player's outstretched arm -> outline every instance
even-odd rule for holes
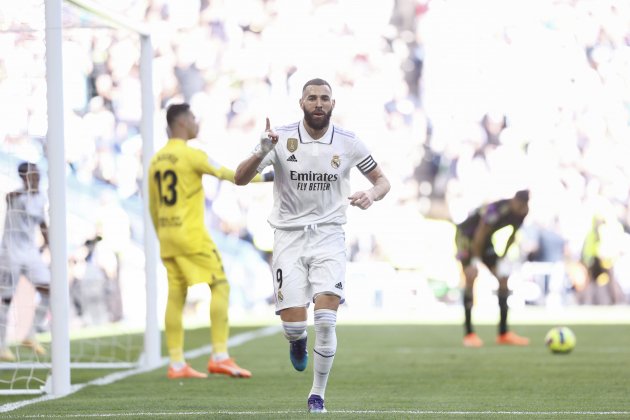
[[[236,172],[226,167],[222,166],[216,169],[212,174],[218,178],[238,185],[235,180],[236,176]],[[273,171],[263,174],[257,174],[257,172],[249,182],[264,182],[273,181],[274,177]]]
[[[356,192],[349,197],[350,205],[359,207],[364,210],[370,207],[374,201],[379,201],[389,192],[391,185],[379,166],[378,166],[364,176],[372,183],[373,187],[371,189]]]
[[[260,142],[251,156],[240,163],[238,166],[234,177],[236,185],[246,185],[253,180],[257,173],[257,169],[265,156],[274,148],[278,141],[278,135],[271,130],[269,118],[266,118],[266,129],[261,135]]]
[[[251,155],[250,157],[241,162],[238,166],[236,170],[235,177],[235,185],[246,185],[255,177],[257,173],[257,169],[261,162],[262,158],[255,155]]]

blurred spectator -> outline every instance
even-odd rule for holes
[[[108,281],[106,289],[107,302],[106,301],[110,322],[120,321],[123,317],[121,274],[121,266],[124,259],[124,253],[129,249],[131,237],[131,229],[128,215],[119,204],[116,196],[110,191],[106,191],[101,195],[100,206],[96,213],[96,229],[98,237],[103,239],[98,245],[100,252],[107,255],[107,263],[104,267],[108,275]]]
[[[539,263],[542,273],[538,273],[533,277],[541,291],[534,299],[529,299],[527,303],[542,304],[559,304],[566,303],[567,292],[571,290],[565,273],[566,241],[561,231],[557,220],[536,220],[528,226],[523,229],[525,233],[521,243],[521,249],[528,262]]]
[[[97,235],[86,240],[82,246],[71,259],[71,285],[70,290],[74,306],[77,314],[80,318],[83,325],[99,325],[120,319],[119,308],[115,308],[116,313],[112,313],[111,297],[112,287],[118,267],[115,256],[100,244],[102,238]]]
[[[615,219],[598,214],[593,219],[592,226],[585,240],[582,256],[583,262],[588,271],[589,280],[585,288],[578,295],[578,302],[582,304],[594,304],[603,305],[625,303],[622,289],[614,277],[612,268],[615,260],[620,254],[620,248],[621,240],[619,236],[623,233],[622,225]]]

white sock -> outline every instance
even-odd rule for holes
[[[212,354],[212,360],[215,362],[221,362],[228,359],[229,358],[229,354],[226,352],[222,353],[220,353]]]
[[[307,320],[303,321],[289,322],[283,321],[282,324],[285,338],[289,341],[295,341],[303,338],[307,336],[307,331],[306,333],[307,325]]]
[[[184,361],[180,361],[178,362],[171,362],[170,364],[171,368],[177,371],[181,370],[186,366],[186,362]]]
[[[314,311],[314,322],[316,335],[313,353],[313,364],[314,376],[313,385],[309,395],[315,394],[324,398],[325,390],[330,371],[332,367],[337,345],[337,340],[335,327],[336,325],[336,311],[328,309],[320,309]]]

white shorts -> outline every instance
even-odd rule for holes
[[[345,234],[341,225],[308,226],[306,230],[286,230],[276,229],[274,235],[274,243],[272,269],[276,307],[276,315],[283,309],[294,307],[308,307],[318,294],[333,294],[341,297],[341,304],[345,299],[345,282],[346,260]]]
[[[13,296],[21,275],[23,275],[35,286],[50,286],[50,273],[49,269],[43,260],[40,252],[35,247],[33,250],[14,252],[8,251],[0,252],[0,297],[5,299]]]

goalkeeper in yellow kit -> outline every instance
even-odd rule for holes
[[[195,370],[186,363],[183,352],[184,331],[182,321],[182,314],[189,286],[199,283],[207,283],[211,291],[210,313],[212,352],[208,365],[208,372],[247,378],[251,377],[251,372],[238,366],[228,355],[227,342],[229,333],[228,316],[229,286],[217,248],[208,233],[204,221],[204,195],[201,176],[208,174],[234,183],[234,171],[214,165],[203,151],[188,146],[187,141],[196,137],[198,133],[198,126],[189,104],[172,104],[167,110],[167,120],[170,138],[167,144],[152,157],[149,172],[149,204],[152,221],[160,243],[160,255],[167,271],[168,281],[168,296],[165,318],[166,339],[170,360],[167,376],[171,379],[182,378],[206,378],[206,374]],[[273,174],[268,174],[267,178],[273,179]],[[264,180],[260,175],[257,181]]]

